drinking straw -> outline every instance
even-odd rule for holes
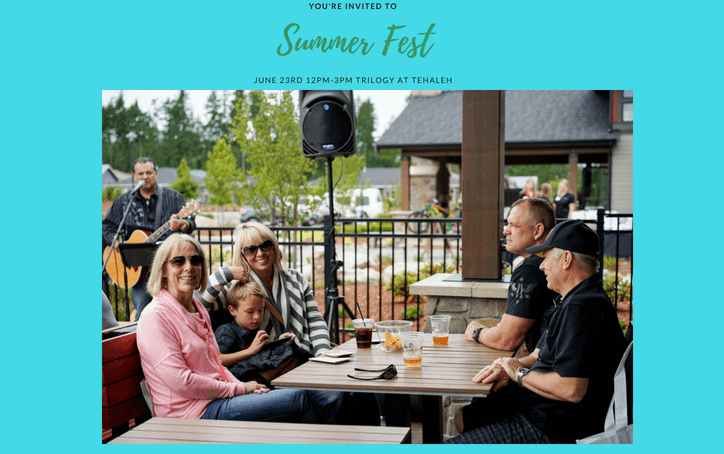
[[[356,308],[359,312],[359,313],[362,317],[363,323],[363,327],[366,327],[365,319],[362,313],[361,307],[360,307],[358,302],[356,300],[355,302]]]

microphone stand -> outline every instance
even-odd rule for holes
[[[110,257],[113,252],[113,246],[118,238],[123,227],[128,213],[132,204],[132,200],[130,200],[127,206],[119,225],[119,226],[113,238],[114,238],[113,243],[109,246],[111,246],[111,250],[103,263],[102,274],[106,269],[107,264]],[[132,194],[140,188],[144,184],[137,184],[137,186],[132,190],[129,196],[129,200],[132,195]]]

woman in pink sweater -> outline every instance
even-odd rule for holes
[[[208,275],[204,253],[200,244],[190,236],[183,234],[174,234],[163,242],[155,255],[146,289],[155,298],[144,310],[138,323],[137,340],[142,366],[150,391],[155,416],[191,419],[215,419],[299,422],[317,423],[321,418],[305,391],[288,389],[269,391],[265,386],[253,381],[244,383],[238,380],[221,364],[208,313],[200,302],[193,297],[194,290],[205,289]]]

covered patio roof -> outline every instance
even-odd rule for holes
[[[540,91],[506,90],[505,98],[505,164],[567,163],[572,148],[579,154],[579,162],[608,162],[608,148],[619,138],[619,132],[610,130],[609,113],[609,90],[544,90]],[[445,91],[437,95],[429,96],[414,96],[400,115],[380,138],[376,145],[378,149],[400,148],[407,155],[433,159],[446,157],[448,162],[459,164],[462,146],[463,91]]]

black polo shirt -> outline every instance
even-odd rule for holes
[[[547,329],[537,346],[540,350],[538,360],[530,370],[545,373],[556,372],[563,377],[589,378],[587,393],[579,403],[561,402],[545,398],[526,389],[522,394],[516,409],[532,423],[543,430],[548,435],[560,441],[569,442],[600,432],[604,429],[605,416],[613,394],[613,376],[623,353],[623,335],[613,305],[603,290],[601,281],[597,274],[578,284],[555,309],[550,316]]]
[[[528,351],[532,352],[540,339],[545,328],[544,314],[553,304],[553,299],[560,296],[548,288],[544,272],[539,268],[544,258],[532,255],[523,260],[512,273],[505,310],[505,314],[535,320],[534,324],[525,336],[525,343]]]

